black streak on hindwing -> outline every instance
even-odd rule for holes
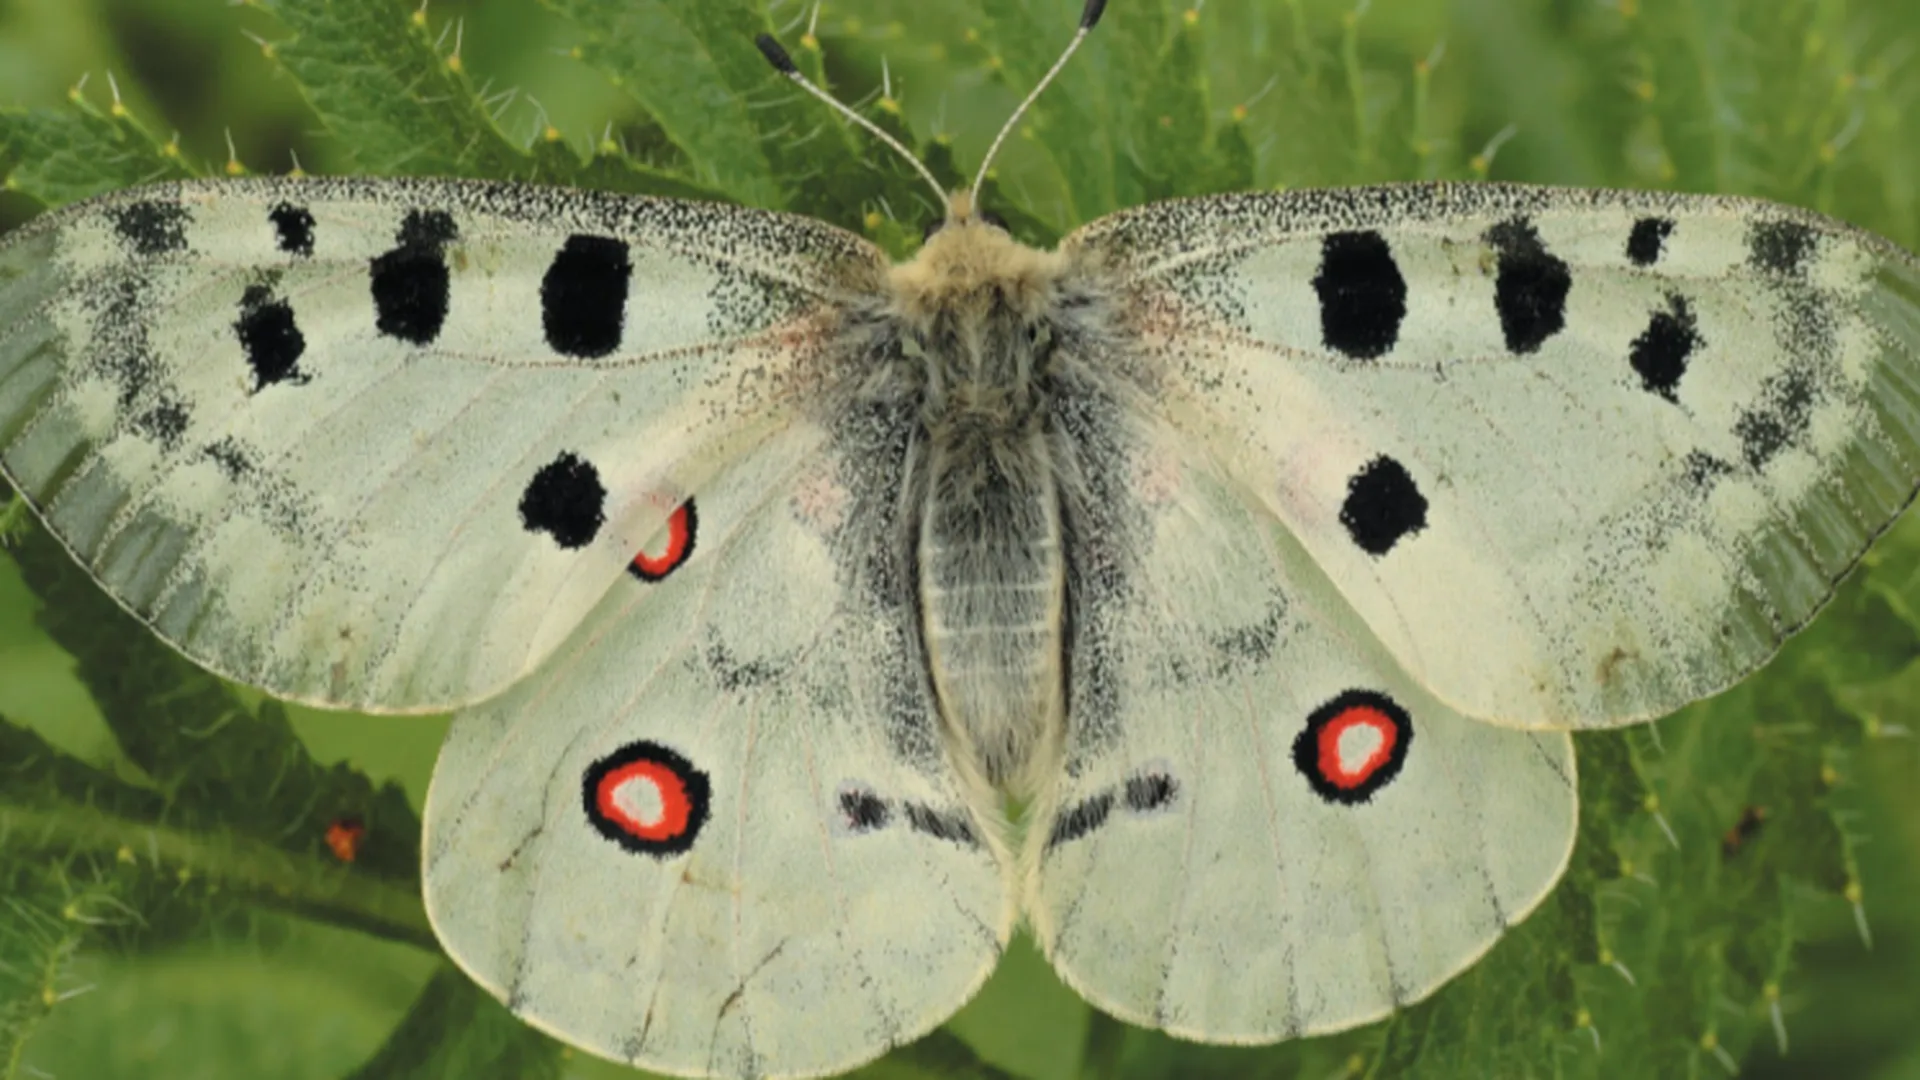
[[[886,827],[891,817],[891,811],[886,802],[870,791],[862,789],[849,789],[839,793],[839,807],[846,827],[853,833],[866,833]]]
[[[937,839],[977,848],[980,844],[963,809],[942,813],[918,804],[908,803],[903,807],[909,826],[912,830]]]
[[[1113,808],[1114,798],[1112,792],[1103,792],[1081,802],[1059,814],[1054,822],[1047,841],[1047,847],[1052,848],[1087,835],[1101,827],[1106,821]]]

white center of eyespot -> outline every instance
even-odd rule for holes
[[[1359,722],[1348,725],[1338,736],[1337,747],[1342,770],[1350,774],[1359,772],[1365,769],[1374,755],[1380,750],[1386,737],[1385,733],[1373,723]]]
[[[646,776],[636,776],[618,785],[613,794],[613,801],[616,807],[633,822],[644,828],[659,826],[665,817],[666,807],[658,784]]]

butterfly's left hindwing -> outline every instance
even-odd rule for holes
[[[504,695],[457,716],[435,771],[425,813],[425,895],[436,932],[462,967],[529,1021],[604,1056],[681,1076],[812,1076],[850,1068],[945,1021],[988,976],[1013,925],[993,795],[949,756],[911,621],[913,603],[896,521],[899,461],[866,437],[796,425],[695,492],[689,514],[647,546],[654,575],[617,583],[561,655]]]
[[[866,243],[823,224],[731,207],[475,182],[257,181],[155,185],[50,213],[0,242],[0,467],[105,589],[189,656],[223,674],[299,700],[372,709],[435,711],[487,696],[524,674],[564,639],[680,502],[723,462],[782,425],[817,387],[826,329],[849,298],[870,293],[885,261]]]
[[[1151,205],[1092,223],[1063,247],[1089,277],[1110,283],[1126,341],[1140,348],[1154,398],[1188,439],[1208,447],[1299,540],[1411,676],[1466,716],[1518,726],[1598,726],[1644,720],[1726,687],[1760,665],[1831,596],[1837,581],[1912,497],[1920,466],[1920,263],[1887,242],[1816,214],[1747,199],[1487,185],[1432,185],[1211,198]]]

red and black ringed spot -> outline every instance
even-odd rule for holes
[[[1293,745],[1293,762],[1318,795],[1330,802],[1348,805],[1363,803],[1396,777],[1404,762],[1414,735],[1410,715],[1387,695],[1365,690],[1347,690],[1314,710]]]
[[[691,498],[675,509],[668,519],[664,549],[657,555],[643,550],[635,555],[629,566],[629,572],[642,581],[655,582],[662,580],[685,563],[694,550],[698,526],[698,517],[694,502]]]
[[[709,813],[710,785],[707,776],[675,751],[653,742],[639,741],[624,746],[590,766],[583,777],[583,801],[587,819],[601,835],[633,853],[664,857],[689,851]]]

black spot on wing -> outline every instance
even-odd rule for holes
[[[297,363],[306,350],[305,338],[296,325],[293,309],[286,300],[275,300],[267,286],[253,285],[245,289],[240,306],[240,316],[233,326],[254,376],[254,392],[258,393],[271,385],[283,382],[304,384],[308,378],[297,370]]]
[[[615,351],[621,342],[632,270],[627,244],[615,238],[575,235],[569,237],[549,267],[542,281],[541,294],[544,332],[549,345],[560,354],[582,358],[600,358]]]
[[[370,285],[376,311],[376,326],[381,333],[422,347],[438,338],[450,310],[450,272],[445,259],[445,247],[457,237],[457,228],[450,214],[436,210],[409,211],[399,231],[397,247],[371,260]]]
[[[1368,554],[1377,557],[1384,555],[1406,536],[1419,532],[1425,527],[1428,504],[1405,467],[1393,458],[1383,455],[1369,462],[1349,479],[1348,490],[1339,517],[1355,544]]]
[[[1104,792],[1080,802],[1057,817],[1049,834],[1047,846],[1052,848],[1087,835],[1104,825],[1113,807],[1114,797],[1111,792]]]
[[[1704,343],[1685,297],[1677,293],[1669,293],[1667,309],[1654,312],[1647,327],[1631,344],[1629,359],[1631,366],[1639,374],[1643,388],[1673,402],[1678,402],[1675,390],[1686,371],[1689,359]]]
[[[1758,404],[1742,413],[1735,423],[1735,434],[1741,441],[1743,458],[1750,467],[1757,470],[1763,468],[1781,452],[1804,438],[1808,432],[1817,391],[1810,375],[1800,368],[1792,368],[1764,382]]]
[[[145,200],[118,207],[111,212],[116,231],[134,254],[141,256],[157,256],[183,251],[187,246],[185,229],[191,218],[185,208],[177,202]]]
[[[1313,283],[1320,302],[1323,342],[1328,347],[1354,359],[1375,359],[1393,350],[1407,311],[1407,286],[1385,238],[1376,231],[1334,232],[1324,238],[1321,262]]]
[[[1664,255],[1664,244],[1676,225],[1671,218],[1646,217],[1636,220],[1631,229],[1626,250],[1628,258],[1635,266],[1650,267]]]
[[[276,231],[277,245],[282,252],[301,257],[310,257],[314,250],[314,235],[315,219],[307,208],[281,203],[269,210],[269,219]]]
[[[918,804],[908,803],[903,807],[909,826],[913,830],[937,839],[962,844],[969,847],[977,847],[979,842],[964,811],[942,813]]]
[[[594,466],[573,453],[563,452],[538,471],[526,487],[518,507],[526,531],[548,533],[562,549],[577,550],[593,541],[605,521],[604,504],[607,492]]]
[[[1752,264],[1760,270],[1781,275],[1798,275],[1804,271],[1807,259],[1815,249],[1817,238],[1812,229],[1797,222],[1782,220],[1768,220],[1754,223],[1749,231],[1748,242]]]
[[[1497,253],[1495,306],[1508,350],[1516,354],[1531,354],[1565,327],[1566,301],[1573,280],[1567,263],[1547,251],[1533,225],[1524,218],[1514,218],[1491,227],[1484,236]]]

